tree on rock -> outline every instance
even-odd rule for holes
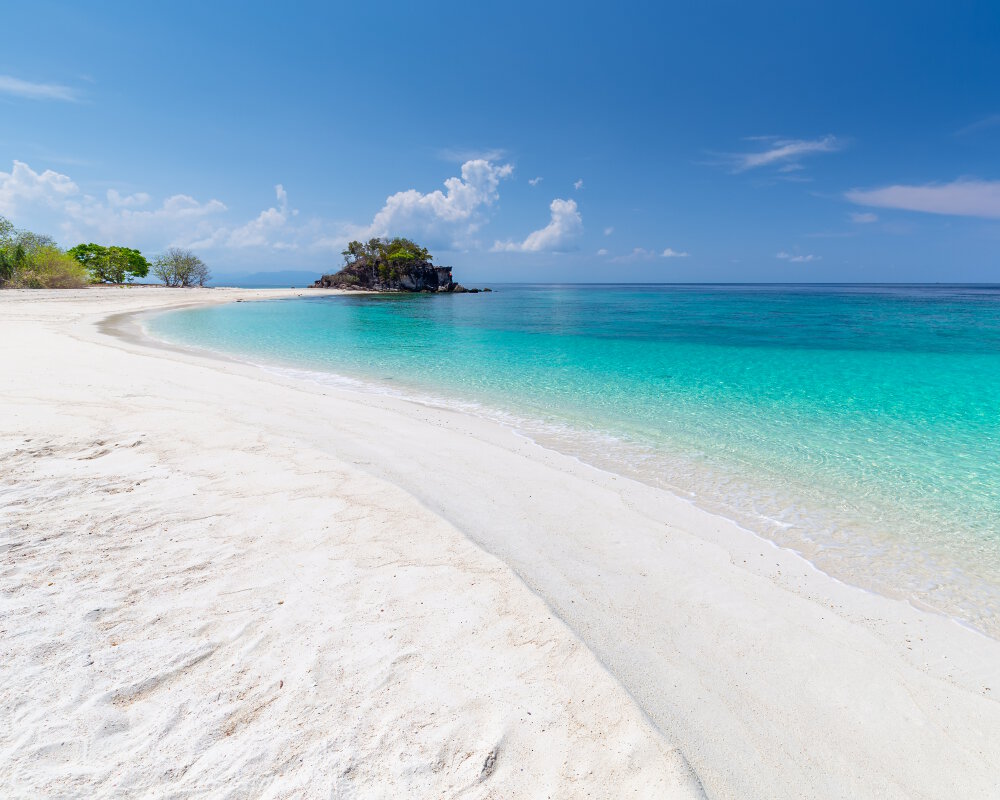
[[[190,251],[179,248],[170,248],[163,254],[155,259],[152,268],[153,274],[168,286],[177,287],[204,286],[211,277],[210,271],[203,261]]]
[[[105,247],[94,243],[82,244],[82,243],[66,252],[88,269],[96,282],[113,283],[118,284],[131,282],[136,278],[142,278],[148,275],[150,266],[145,257],[137,250],[120,246]]]
[[[351,241],[343,252],[345,268],[370,272],[373,282],[380,280],[387,281],[397,279],[402,268],[418,263],[431,264],[432,257],[428,250],[409,239],[401,237],[396,237],[391,239],[373,238],[366,243]]]

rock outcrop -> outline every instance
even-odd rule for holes
[[[325,275],[315,282],[314,287],[389,292],[464,292],[468,290],[453,281],[451,267],[439,267],[427,262],[418,262],[399,266],[388,267],[380,265],[374,267],[362,264],[350,265],[336,273]]]

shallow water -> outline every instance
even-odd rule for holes
[[[504,286],[492,294],[311,297],[180,310],[149,319],[149,332],[168,341],[210,348],[276,367],[308,371],[317,381],[345,375],[371,390],[424,396],[507,422],[540,442],[607,469],[671,489],[805,555],[825,571],[857,584],[922,601],[994,635],[1000,632],[1000,287],[945,286]]]

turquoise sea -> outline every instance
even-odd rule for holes
[[[344,382],[360,389],[427,398],[500,420],[542,443],[602,467],[673,491],[808,557],[817,567],[852,583],[925,603],[993,635],[1000,633],[1000,286],[689,286],[508,286],[486,294],[318,296],[173,311],[147,320],[150,334],[178,344],[208,348],[272,367],[307,371],[312,380]]]

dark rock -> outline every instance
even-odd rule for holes
[[[474,293],[491,290],[469,289],[453,281],[452,267],[438,267],[427,261],[392,262],[387,263],[379,259],[374,262],[360,260],[345,267],[336,273],[324,275],[313,284],[313,288],[331,288],[345,290],[388,292]]]
[[[334,274],[324,275],[314,283],[314,288],[332,288],[352,290],[388,292],[445,292],[462,291],[452,279],[452,267],[436,267],[428,262],[417,262],[412,264],[387,266],[351,265]]]

